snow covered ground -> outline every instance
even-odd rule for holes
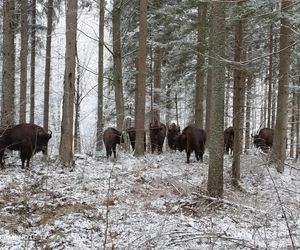
[[[186,158],[185,153],[175,153],[165,152],[161,155],[146,154],[143,158],[134,158],[131,153],[119,152],[117,161],[107,160],[103,157],[97,160],[90,157],[81,155],[76,157],[76,166],[72,169],[62,168],[51,156],[48,163],[43,163],[39,155],[34,156],[30,172],[21,169],[19,159],[10,163],[5,169],[0,171],[0,249],[158,249],[287,249],[300,248],[300,164],[289,161],[284,173],[280,174],[271,166],[267,167],[265,157],[258,152],[242,156],[241,179],[241,189],[235,191],[230,184],[231,156],[225,156],[224,181],[224,200],[209,200],[206,196],[206,187],[208,167],[208,156],[205,155],[203,163],[196,162],[193,155],[190,164],[185,163]]]

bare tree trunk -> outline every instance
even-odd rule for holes
[[[210,134],[210,128],[211,120],[210,122],[211,117],[210,112],[211,114],[211,110],[212,90],[212,54],[213,52],[211,46],[212,42],[211,20],[213,18],[211,14],[209,28],[209,52],[208,65],[207,82],[206,87],[207,85],[206,92],[206,109],[205,126],[205,130],[207,134]],[[208,144],[208,148],[210,148],[209,146],[210,142],[210,138],[208,136],[206,144],[207,146]]]
[[[30,84],[30,123],[34,123],[35,109],[35,62],[36,56],[35,58],[36,50],[36,0],[32,0],[32,6],[31,4],[32,11],[32,15],[31,34],[31,58],[30,67],[31,71],[30,73],[31,77]]]
[[[138,80],[136,89],[137,93],[136,97],[135,114],[136,139],[135,148],[135,156],[139,156],[144,154],[144,136],[145,114],[145,85],[146,71],[147,41],[147,0],[140,0],[139,28],[139,37],[138,60]]]
[[[195,102],[195,125],[200,128],[204,128],[203,127],[204,106],[203,108],[204,101],[204,87],[205,89],[204,80],[204,75],[205,77],[204,71],[205,59],[204,55],[206,50],[205,42],[206,44],[206,37],[207,15],[207,3],[203,2],[198,4],[198,21],[197,28],[198,26],[197,35],[197,58],[196,75],[196,79]]]
[[[176,122],[177,126],[179,126],[179,118],[178,103],[178,97],[177,92],[176,90],[175,97],[175,108]]]
[[[117,129],[122,130],[124,118],[124,100],[123,95],[122,72],[122,64],[121,33],[120,29],[121,25],[121,5],[122,1],[118,0],[114,0],[113,5],[112,18],[113,40],[113,79],[115,90],[116,113],[117,123]]]
[[[224,58],[225,52],[225,5],[220,1],[215,1],[211,3],[212,7],[212,28],[210,34],[211,47],[212,57],[212,70],[211,74],[212,78],[211,85],[212,90],[211,95],[211,110],[210,114],[211,122],[214,126],[211,126],[208,136],[210,138],[209,147],[209,161],[208,178],[207,189],[210,196],[217,197],[223,197],[223,166],[224,144],[224,92],[225,70],[225,63],[217,58]]]
[[[238,186],[238,182],[240,178],[240,156],[242,152],[243,138],[244,111],[245,89],[245,78],[243,73],[241,69],[234,69],[234,86],[233,109],[233,118],[234,138],[232,170],[232,179],[231,181],[233,186]],[[241,19],[235,22],[235,50],[234,61],[238,63],[242,61],[243,53],[243,24]],[[239,1],[237,3],[237,9],[242,9],[243,2]]]
[[[62,162],[66,165],[71,165],[73,162],[73,127],[74,123],[73,119],[74,115],[74,107],[75,85],[75,78],[76,80],[75,69],[76,44],[77,24],[77,0],[67,0],[66,23],[66,41],[65,64],[64,93],[63,102],[63,111],[61,127],[61,138],[60,142],[59,155]]]
[[[10,125],[15,123],[15,103],[14,105],[15,97],[15,0],[4,0],[3,5],[3,59],[3,66],[2,75],[3,73],[2,82],[2,100],[1,117],[1,121],[2,125]]]
[[[251,113],[252,95],[252,91],[253,79],[252,75],[249,75],[247,79],[246,90],[246,112],[245,137],[245,152],[250,149],[250,142],[251,120]]]
[[[274,128],[275,126],[276,115],[277,105],[277,98],[276,91],[273,91],[272,96],[272,109],[271,124],[271,128]],[[274,41],[274,56],[273,61],[274,59],[274,64],[277,64],[278,45],[278,41],[277,34],[275,34]],[[273,81],[273,89],[276,89],[277,87],[277,81]],[[275,71],[274,69],[273,71]]]
[[[295,118],[297,122],[296,125],[296,158],[297,161],[299,157],[300,143],[300,127],[299,123],[300,119],[300,95],[298,92],[296,95],[296,103],[295,107],[297,111],[296,112]],[[300,76],[298,79],[298,88],[300,84]]]
[[[288,111],[289,82],[290,51],[290,45],[291,33],[289,20],[284,15],[292,4],[292,0],[282,0],[282,7],[283,16],[281,17],[280,38],[280,44],[279,67],[278,95],[277,104],[277,114],[275,127],[274,134],[274,139],[271,158],[276,164],[277,171],[281,173],[284,171],[284,163],[286,156],[286,135],[287,131]]]
[[[98,54],[98,94],[97,115],[97,132],[96,151],[101,151],[103,147],[102,141],[103,141],[102,137],[104,124],[103,119],[103,84],[104,86],[103,78],[104,66],[103,62],[104,54],[103,49],[104,51],[104,26],[105,4],[105,0],[100,0],[99,12],[99,33]]]
[[[171,116],[172,104],[173,103],[171,97],[171,84],[168,83],[166,86],[166,116],[165,120],[168,122],[172,121],[171,120]]]
[[[270,128],[271,128],[271,124],[272,122],[271,118],[272,110],[272,94],[273,76],[273,24],[270,25],[269,51],[270,54],[269,59],[269,63],[268,82],[268,108],[267,123],[267,127]]]
[[[49,96],[50,82],[51,62],[51,48],[52,34],[53,24],[52,26],[53,20],[53,0],[48,0],[47,11],[47,29],[46,48],[46,52],[45,71],[45,75],[44,96],[44,102],[43,121],[43,125],[45,130],[48,130],[49,124]]]
[[[75,112],[74,131],[74,152],[77,153],[81,153],[81,148],[80,129],[80,101],[81,103],[80,96],[80,85],[81,73],[79,60],[78,55],[77,47],[76,45],[76,49],[77,71],[76,89],[75,108]]]
[[[154,80],[153,99],[153,105],[152,122],[154,122],[158,124],[160,124],[160,102],[161,82],[161,51],[159,47],[156,47],[154,50]]]
[[[295,128],[295,113],[296,99],[296,95],[294,90],[293,89],[292,96],[292,100],[291,115],[290,120],[291,118],[290,136],[290,157],[293,158],[294,156],[294,144]]]
[[[28,48],[28,1],[21,1],[21,40],[20,61],[20,68],[21,66],[20,73],[20,101],[19,122],[21,123],[25,123],[26,121],[26,108],[27,98],[26,100],[27,94],[27,70]]]
[[[229,114],[230,108],[230,96],[231,90],[230,92],[231,86],[230,72],[227,72],[226,78],[225,83],[226,81],[225,92],[225,112],[224,116],[225,116],[224,122],[225,124],[225,128],[232,126],[232,116],[230,120]]]

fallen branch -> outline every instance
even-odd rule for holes
[[[174,245],[184,242],[200,239],[219,239],[232,242],[238,245],[247,248],[252,249],[255,247],[249,242],[247,242],[243,239],[236,238],[227,236],[227,235],[223,233],[221,234],[199,234],[191,235],[187,234],[185,235],[183,234],[176,237],[180,237],[181,239],[173,240],[175,239],[170,240],[173,241],[167,245],[169,246]]]
[[[285,164],[285,165],[293,169],[300,171],[300,168],[298,168],[290,164],[286,163]]]
[[[193,195],[215,202],[219,202],[235,207],[241,207],[245,209],[249,210],[253,212],[259,212],[265,214],[267,214],[267,212],[263,210],[241,204],[238,204],[225,199],[217,198],[216,198],[209,196],[198,193],[193,192],[192,195]]]

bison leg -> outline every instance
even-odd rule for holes
[[[116,158],[116,146],[115,144],[112,148],[114,156],[115,160]]]
[[[162,147],[163,146],[159,145],[157,147],[158,154],[161,154],[162,152]]]
[[[24,164],[25,164],[26,157],[22,157],[22,154],[21,157],[21,165],[22,163],[21,168],[24,169],[25,168]]]
[[[4,153],[4,149],[1,149],[0,152],[0,164],[2,169],[4,169],[4,163],[3,159]]]
[[[152,142],[151,145],[151,151],[153,155],[155,148],[155,146]]]
[[[229,154],[229,146],[227,144],[226,147],[225,153],[228,154]]]
[[[200,159],[200,152],[195,151],[195,156],[198,162]]]
[[[189,151],[186,152],[187,156],[187,163],[191,162],[189,161],[191,152]]]
[[[107,159],[111,156],[112,152],[111,153],[111,148],[110,147],[106,147],[106,153]]]

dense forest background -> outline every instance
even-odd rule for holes
[[[209,3],[201,1],[134,1],[117,0],[109,2],[103,1],[50,1],[46,3],[37,1],[18,1],[6,0],[1,7],[1,62],[2,78],[1,117],[2,125],[23,122],[34,122],[54,131],[50,153],[59,154],[64,163],[72,162],[74,152],[94,154],[102,150],[102,131],[110,125],[124,131],[128,126],[140,127],[148,131],[150,122],[158,120],[167,123],[174,121],[183,128],[191,123],[207,131],[210,150],[215,149],[216,161],[220,161],[223,155],[222,134],[226,127],[233,126],[236,134],[233,166],[239,162],[239,155],[252,147],[251,136],[261,128],[268,127],[276,129],[272,158],[284,162],[286,150],[281,147],[287,138],[287,150],[291,157],[298,157],[300,105],[298,90],[299,80],[299,2],[290,0],[274,1],[238,1]],[[142,4],[146,5],[144,24],[142,17]],[[142,134],[138,128],[137,139]]]
[[[211,249],[297,249],[300,245],[299,185],[300,113],[300,0],[243,1],[147,0],[29,0],[2,0],[0,4],[0,72],[1,128],[20,123],[35,123],[53,132],[48,147],[48,157],[33,157],[29,170],[19,168],[20,159],[10,152],[0,173],[0,248],[7,249],[96,249]],[[190,163],[185,162],[185,152],[171,151],[166,142],[162,154],[150,154],[150,125],[161,123],[168,125],[173,122],[183,129],[191,124],[203,129],[207,137],[203,161],[198,162],[192,154]],[[109,127],[116,127],[124,136],[125,140],[119,148],[116,159],[107,159],[103,142],[103,131]],[[254,148],[253,137],[263,128],[270,128],[274,130],[273,147],[267,150]],[[234,132],[234,143],[232,156],[224,153],[224,130],[232,125]],[[130,148],[125,130],[133,126],[136,132],[135,151]],[[142,142],[146,131],[146,150]]]

